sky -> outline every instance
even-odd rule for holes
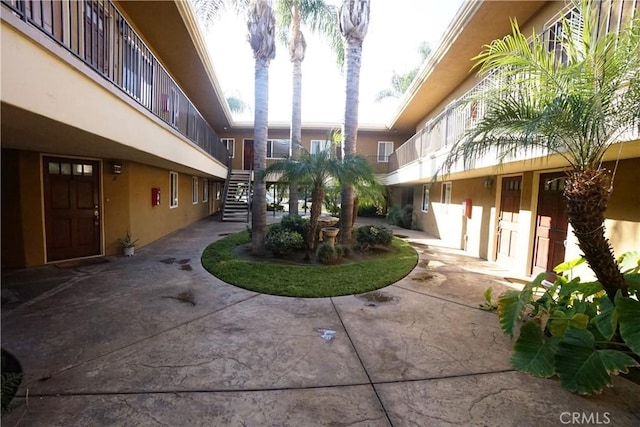
[[[398,99],[388,98],[380,103],[373,100],[379,91],[390,88],[393,71],[402,74],[420,65],[419,45],[424,41],[428,42],[434,52],[441,37],[461,5],[463,0],[371,0],[370,24],[363,43],[362,62],[360,74],[359,124],[387,124],[398,110]],[[246,18],[233,12],[226,12],[204,32],[215,72],[225,96],[238,97],[248,104],[249,109],[241,114],[233,113],[236,122],[252,122],[254,98],[254,60],[252,51],[247,39]],[[307,44],[306,54],[302,66],[302,123],[341,123],[344,115],[344,76],[327,41],[303,28]],[[292,67],[286,47],[279,43],[276,47],[276,55],[269,68],[269,123],[287,123],[291,121]],[[340,0],[329,0],[331,4],[340,5]]]

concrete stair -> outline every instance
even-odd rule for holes
[[[228,185],[222,215],[222,220],[232,222],[248,222],[250,213],[248,201],[248,193],[250,189],[251,171],[239,170],[232,170],[228,179]]]

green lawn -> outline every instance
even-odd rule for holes
[[[375,290],[396,282],[408,274],[417,263],[418,256],[414,249],[406,242],[397,238],[393,240],[391,250],[387,253],[364,260],[343,265],[312,265],[308,266],[252,261],[237,256],[233,252],[237,246],[249,242],[249,234],[244,231],[226,237],[209,245],[202,254],[202,264],[209,272],[225,282],[256,292],[275,295],[298,297],[325,297],[356,294]]]

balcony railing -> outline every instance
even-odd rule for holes
[[[27,0],[0,0],[22,19],[40,30],[120,89],[146,109],[172,127],[223,164],[228,165],[228,154],[226,146],[222,144],[214,131],[114,5],[108,0],[63,1]]]
[[[433,158],[438,157],[454,144],[465,132],[473,127],[486,114],[486,102],[478,95],[510,83],[499,80],[496,74],[489,74],[463,96],[449,104],[445,110],[427,122],[424,127],[397,149],[389,158],[389,173],[397,170],[415,161],[430,159],[433,164]],[[617,6],[613,4],[605,5],[598,3],[597,8],[609,7],[598,14],[603,24],[599,28],[600,32],[619,31],[624,22],[637,14],[640,10],[640,1],[634,0],[634,2],[621,2]],[[548,23],[541,37],[548,43],[549,49],[556,51],[560,61],[566,61],[567,56],[559,42],[557,35],[562,29],[557,26],[563,21],[559,20],[553,23]],[[454,167],[453,171],[469,170],[480,167],[495,165],[499,154],[497,150],[478,159],[462,162]],[[576,9],[570,9],[562,14],[572,26],[574,37],[580,37],[582,29],[582,21]],[[511,153],[505,160],[513,160],[525,158],[542,157],[549,154],[546,150],[540,148],[521,153]],[[639,135],[638,129],[632,129],[618,136],[617,141],[626,141],[637,139]],[[437,170],[437,165],[431,164],[429,170],[434,174]]]

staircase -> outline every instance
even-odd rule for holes
[[[249,202],[251,190],[251,171],[245,170],[231,170],[228,177],[226,185],[225,200],[222,216],[222,221],[243,222],[249,222]]]

